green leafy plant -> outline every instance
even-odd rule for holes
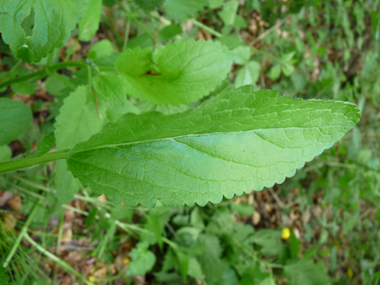
[[[64,221],[63,208],[85,216],[85,230],[78,235],[91,236],[91,255],[106,263],[113,263],[119,245],[127,241],[133,245],[123,256],[126,269],[118,268],[118,274],[127,284],[133,277],[146,275],[160,284],[193,284],[195,280],[209,284],[276,284],[278,278],[295,285],[336,283],[335,272],[346,270],[349,279],[353,278],[351,256],[361,254],[361,280],[370,282],[377,279],[373,269],[380,258],[378,253],[356,245],[365,238],[375,240],[380,211],[376,212],[376,219],[361,221],[361,217],[373,214],[360,212],[363,202],[376,204],[377,193],[363,189],[378,189],[378,150],[363,141],[376,139],[376,109],[365,110],[370,101],[376,107],[378,88],[372,75],[377,73],[378,54],[373,51],[367,53],[368,35],[363,35],[370,15],[374,26],[370,33],[378,34],[377,7],[371,2],[335,1],[323,4],[319,1],[246,1],[198,0],[194,1],[154,0],[93,0],[15,1],[0,0],[0,51],[4,72],[0,72],[0,90],[5,98],[0,98],[0,175],[0,186],[23,195],[23,214],[28,215],[26,223],[18,221],[19,236],[0,245],[0,250],[7,251],[0,265],[0,283],[9,276],[15,284],[45,275],[44,270],[29,267],[28,254],[40,253],[86,284],[109,281],[90,276],[84,277],[59,256]],[[258,206],[266,205],[265,214],[272,211],[266,200],[253,207],[252,198],[267,187],[279,206],[282,217],[295,216],[294,211],[332,214],[335,220],[315,215],[309,223],[305,213],[303,234],[287,229],[289,234],[281,237],[282,223],[274,226],[257,222]],[[371,128],[366,134],[359,122],[361,115],[366,118],[371,111]],[[50,215],[59,217],[57,227],[47,226]],[[364,65],[363,70],[353,67],[353,58],[360,58]],[[111,201],[101,202],[94,198],[103,194]],[[31,244],[31,249],[20,244],[23,238]],[[55,255],[50,248],[55,238],[57,247]],[[319,203],[319,193],[324,190],[323,203]],[[289,228],[297,223],[283,219]],[[46,238],[44,231],[51,231],[53,238]],[[36,96],[22,97],[40,92],[43,100]],[[352,232],[357,226],[364,235]],[[305,241],[315,246],[306,250]],[[87,206],[76,207],[78,200]],[[353,128],[353,135],[343,136]],[[1,215],[12,211],[0,209]],[[41,233],[36,233],[36,228],[45,228]],[[358,24],[350,27],[352,19]]]
[[[231,67],[232,54],[219,43],[186,40],[174,42],[158,48],[152,53],[150,49],[128,49],[117,57],[115,68],[119,75],[108,72],[100,72],[96,64],[89,60],[89,87],[78,87],[67,100],[73,97],[78,110],[71,107],[65,110],[66,101],[57,122],[55,133],[58,151],[40,156],[1,164],[0,173],[6,172],[58,159],[66,159],[68,168],[84,186],[89,186],[98,195],[104,193],[116,203],[122,200],[133,207],[139,204],[152,208],[158,201],[167,205],[199,204],[204,205],[209,201],[219,203],[223,196],[230,198],[234,195],[270,187],[275,183],[282,183],[286,177],[290,177],[307,162],[337,141],[358,122],[360,116],[357,107],[348,103],[294,100],[277,96],[276,92],[262,91],[253,92],[247,87],[226,91],[205,103],[200,109],[180,114],[163,116],[158,113],[137,115],[125,114],[113,123],[105,125],[108,120],[94,117],[95,113],[86,118],[87,124],[72,118],[78,115],[82,118],[84,105],[90,113],[95,104],[100,117],[107,105],[94,102],[91,93],[92,88],[106,101],[112,104],[123,103],[126,91],[132,96],[158,104],[177,104],[191,102],[203,97],[216,88]],[[25,39],[29,42],[16,55],[28,61],[37,61],[42,57],[35,54],[37,49],[29,48],[34,37]],[[59,171],[57,180],[64,176],[74,182],[67,170]],[[12,137],[13,128],[7,127],[4,136]],[[58,169],[66,169],[66,165],[59,162]],[[8,24],[4,26],[20,27],[17,23]],[[48,51],[61,44],[57,41]],[[84,25],[87,20],[83,18],[79,28]],[[282,58],[292,59],[293,53]],[[37,21],[33,29],[40,29]],[[88,130],[80,131],[81,124]],[[66,115],[69,121],[63,121]],[[36,13],[40,11],[37,4]]]

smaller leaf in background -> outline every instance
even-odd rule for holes
[[[285,76],[290,76],[294,71],[294,66],[290,64],[286,63],[287,64],[282,65],[282,71]]]
[[[255,210],[253,206],[247,203],[232,203],[231,205],[231,209],[234,214],[239,215],[244,215],[251,216]]]
[[[358,220],[359,218],[360,220],[360,215],[359,211],[357,211],[351,215],[345,222],[343,226],[342,232],[345,233],[347,233],[354,228],[355,225]]]
[[[45,81],[45,87],[50,94],[58,97],[62,97],[66,95],[67,94],[68,95],[67,91],[68,89],[67,85],[60,80],[60,79],[53,75],[49,75]],[[60,74],[64,79],[69,80],[69,77],[63,74]]]
[[[54,50],[54,48],[59,47],[70,37],[70,33],[75,27],[79,19],[87,9],[87,0],[51,0],[47,2],[43,0],[28,1],[18,0],[13,1],[1,0],[0,5],[5,13],[0,13],[0,32],[5,43],[9,44],[12,51],[16,57],[28,62],[37,62]],[[29,28],[26,34],[21,24],[26,18],[30,25],[34,22],[33,29]]]
[[[202,281],[204,279],[202,269],[200,264],[197,259],[193,257],[189,257],[188,270],[188,275],[194,278],[195,279]]]
[[[89,92],[88,86],[80,86],[66,98],[62,107],[61,107],[59,116],[56,118],[55,129],[56,148],[59,150],[70,148],[77,143],[87,140],[92,135],[100,131],[103,125],[107,122],[106,119],[101,119],[97,113],[94,95]],[[62,160],[57,161],[56,176],[56,187],[58,200],[63,203],[67,203],[73,199],[73,195],[78,191],[81,185],[78,179],[73,178],[71,172],[68,171],[66,161]],[[106,113],[107,106],[104,101],[99,101],[99,108],[101,113]]]
[[[259,79],[261,67],[259,63],[254,61],[251,61],[243,67],[237,71],[237,75],[235,79],[235,87],[237,88],[246,85],[255,85]]]
[[[234,62],[237,64],[242,65],[246,64],[251,56],[251,48],[248,46],[238,46],[232,50],[232,54],[234,55]]]
[[[217,9],[217,8],[221,7],[224,1],[225,0],[208,0],[209,4],[209,8],[213,9]]]
[[[151,213],[148,217],[148,219],[146,227],[153,233],[157,243],[159,246],[162,251],[163,246],[162,235],[162,228],[160,224],[160,221],[159,216],[152,214]]]
[[[166,13],[168,17],[168,18],[176,20],[185,20],[196,15],[199,11],[203,10],[203,7],[207,5],[207,2],[203,0],[194,0],[190,1],[186,0],[166,0]]]
[[[182,29],[179,25],[175,24],[171,24],[171,25],[165,27],[161,30],[159,32],[157,36],[157,39],[161,41],[167,41],[178,35],[182,33]]]
[[[0,133],[0,145],[7,144],[14,140],[21,134],[29,127],[31,123],[33,118],[31,109],[24,103],[18,101],[14,101],[6,98],[0,98],[0,126],[1,124]]]
[[[221,248],[219,239],[215,236],[211,235],[200,235],[199,240],[200,244],[203,244],[203,248],[202,255],[198,259],[201,265],[203,271],[206,276],[207,283],[222,284],[222,279],[221,268],[223,267],[223,263],[220,258],[222,249]]]
[[[279,64],[275,64],[271,69],[269,73],[269,75],[270,79],[275,80],[279,78],[281,74],[281,66]]]
[[[217,87],[226,76],[231,67],[232,61],[232,56],[228,50],[218,42],[186,40],[181,40],[158,47],[153,53],[149,48],[142,49],[136,48],[132,50],[128,49],[118,57],[116,64],[116,70],[125,78],[129,94],[140,99],[149,101],[156,104],[166,104],[177,105],[184,103],[193,102],[208,94]]]
[[[127,275],[130,276],[143,276],[152,269],[156,261],[156,257],[149,249],[148,251],[149,244],[144,242],[139,242],[132,250],[129,254],[131,258],[131,262],[128,264],[127,271]]]
[[[85,13],[84,17],[82,17],[78,24],[79,34],[79,40],[89,42],[91,39],[96,33],[98,31],[101,17],[102,9],[102,0],[90,0],[88,4],[88,7]]]
[[[155,9],[159,7],[163,4],[164,0],[135,0],[136,4],[142,8],[143,9],[149,11]]]
[[[116,4],[115,0],[103,0],[103,5],[109,8],[111,8]]]
[[[54,132],[52,132],[43,137],[43,138],[39,143],[37,147],[36,154],[36,156],[42,156],[42,155],[47,153],[50,149],[51,150],[55,143],[55,139]]]
[[[286,62],[291,63],[293,58],[295,54],[295,52],[289,52],[291,53],[284,54],[281,58],[282,61]]]
[[[231,51],[240,46],[245,46],[245,45],[240,36],[236,34],[230,34],[216,39],[216,41],[217,41],[228,47]]]
[[[91,47],[87,55],[87,57],[93,59],[93,60],[102,58],[103,57],[111,55],[113,52],[114,54],[114,50],[112,42],[106,39],[105,39],[98,42]]]
[[[267,229],[261,229],[261,230],[254,233],[254,235],[252,239],[254,243],[260,246],[260,250],[258,251],[264,255],[271,256],[278,255],[281,249],[282,244],[280,240],[281,234],[281,232],[277,230]]]
[[[274,279],[272,278],[274,277],[268,277],[266,278],[259,283],[258,285],[276,285],[276,283]]]
[[[10,160],[12,157],[12,152],[9,146],[7,145],[1,145],[0,148],[0,162],[4,162]]]
[[[130,208],[126,206],[122,205],[116,205],[111,211],[111,219],[116,220],[125,220],[129,223],[132,222],[132,217],[134,213],[134,211]]]
[[[120,77],[116,74],[112,72],[101,72],[94,76],[93,81],[94,88],[99,96],[100,96],[107,102],[111,104],[119,104],[124,102],[126,98],[127,89],[125,81]]]
[[[248,25],[246,21],[241,15],[237,14],[236,14],[234,22],[232,26],[236,29],[244,29],[248,28]]]
[[[22,82],[13,83],[12,82],[11,87],[14,92],[19,94],[32,95],[35,93],[35,89],[34,85],[35,84],[30,81],[20,81]],[[30,73],[32,72],[24,67],[19,67],[19,68],[12,72],[11,75],[12,78],[16,78]]]
[[[300,250],[300,246],[301,242],[296,236],[293,229],[291,230],[290,243],[290,253],[292,258],[296,258],[298,255]]]
[[[173,248],[177,258],[178,262],[177,264],[181,273],[182,278],[184,281],[186,283],[188,271],[189,269],[189,255],[179,248]]]
[[[175,255],[173,250],[170,248],[169,248],[164,257],[163,263],[162,267],[161,272],[166,272],[172,269],[176,266],[177,262],[177,259]]]
[[[177,231],[174,239],[177,243],[183,247],[187,248],[192,247],[196,245],[200,234],[200,230],[192,227],[182,227]]]
[[[146,33],[144,33],[140,35],[136,37],[135,37],[128,41],[127,48],[129,49],[133,49],[138,47],[141,48],[150,48],[150,49],[154,47],[154,40]]]
[[[284,276],[288,279],[290,284],[295,285],[315,285],[328,284],[330,281],[326,268],[324,264],[315,264],[309,260],[305,259],[300,259],[293,261],[288,264],[284,266]]]
[[[329,269],[330,271],[334,271],[338,268],[337,251],[335,246],[331,248],[330,257],[330,265]]]
[[[219,12],[219,15],[226,26],[232,26],[234,23],[237,12],[239,6],[239,2],[234,0],[232,0],[225,3],[221,12]]]
[[[198,229],[203,230],[205,226],[203,220],[201,216],[199,207],[194,207],[193,211],[191,212],[190,219],[190,224],[194,227]]]

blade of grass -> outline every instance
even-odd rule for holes
[[[39,206],[40,206],[41,200],[38,200],[36,204],[34,206],[27,220],[20,233],[15,242],[4,263],[3,262],[3,267],[6,268],[14,255],[15,254],[20,243],[23,237],[27,234],[27,230],[35,215],[37,211]]]
[[[57,263],[66,270],[76,276],[85,283],[89,285],[94,285],[93,283],[85,279],[80,273],[75,270],[68,264],[66,262],[42,247],[36,242],[26,233],[24,236],[25,239],[39,251],[46,256]]]

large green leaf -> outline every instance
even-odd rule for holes
[[[192,205],[196,203],[203,206],[209,201],[217,203],[222,200],[223,195],[228,198],[265,187],[270,187],[294,175],[296,170],[331,146],[358,122],[360,116],[358,108],[353,104],[333,101],[292,99],[288,97],[279,97],[276,91],[266,90],[255,92],[247,85],[236,90],[228,90],[208,101],[200,109],[166,116],[159,113],[147,113],[140,115],[126,114],[115,123],[106,125],[101,132],[75,147],[68,158],[69,169],[84,185],[89,186],[98,194],[105,193],[114,203],[123,200],[127,205],[136,206],[139,202],[144,206],[154,206],[158,199],[165,205],[183,204]]]
[[[86,10],[88,0],[51,0],[47,1],[43,0],[0,0],[0,32],[5,43],[9,44],[13,54],[24,61],[33,62],[38,62],[49,53],[53,51],[55,47],[60,47],[70,37],[70,33],[75,27],[80,17]],[[33,28],[22,26],[24,20],[28,22],[34,23]]]
[[[0,98],[0,145],[7,144],[14,140],[29,127],[31,123],[33,118],[31,110],[27,105],[23,103],[18,101],[14,101],[6,98]]]
[[[206,95],[211,91],[215,89],[226,76],[230,69],[232,62],[232,56],[226,47],[217,42],[205,41],[184,40],[182,41],[177,41],[173,44],[169,43],[156,49],[153,54],[149,48],[142,49],[136,48],[132,50],[128,49],[124,53],[120,55],[116,63],[116,67],[119,73],[127,79],[127,87],[130,95],[158,104],[169,104],[176,105],[189,102],[194,101]]]

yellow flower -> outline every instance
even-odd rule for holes
[[[124,264],[127,265],[129,264],[131,260],[130,259],[128,256],[124,259]]]
[[[350,280],[351,279],[352,279],[354,274],[352,269],[350,268],[348,268],[347,273],[347,274]]]
[[[291,233],[290,234],[290,229],[288,228],[284,228],[282,232],[282,238],[286,240],[287,239],[290,237]]]

